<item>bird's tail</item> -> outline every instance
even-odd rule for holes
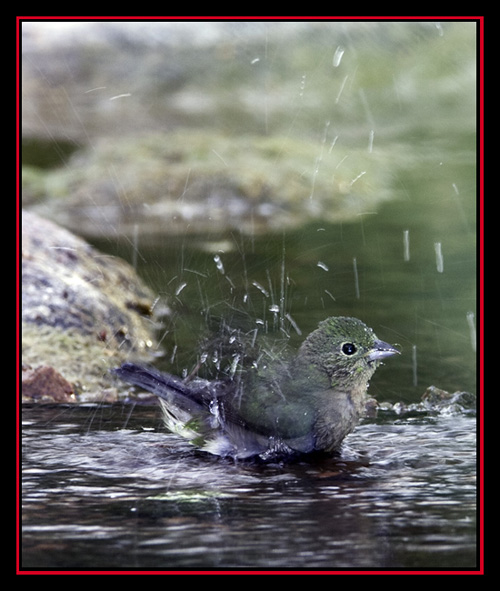
[[[249,431],[241,421],[226,421],[225,417],[224,404],[220,397],[224,398],[223,393],[217,391],[219,384],[210,385],[207,381],[197,379],[187,382],[173,375],[161,372],[155,369],[126,362],[119,368],[114,369],[113,373],[124,381],[154,393],[159,397],[165,425],[169,431],[179,434],[201,449],[215,455],[245,458],[267,451],[269,447],[268,437]]]
[[[166,427],[171,431],[179,434],[192,441],[196,439],[198,444],[203,440],[208,432],[215,428],[213,415],[206,397],[209,392],[207,382],[203,381],[186,383],[180,378],[167,373],[161,372],[153,368],[138,365],[131,363],[125,363],[120,367],[113,370],[114,374],[124,381],[153,393],[159,397]]]
[[[121,380],[151,392],[168,401],[171,401],[171,396],[177,394],[189,397],[191,393],[189,387],[179,378],[170,374],[161,372],[153,368],[138,365],[131,363],[124,363],[121,367],[113,369],[113,373],[118,376]]]

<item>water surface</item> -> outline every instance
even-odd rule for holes
[[[340,457],[283,464],[237,463],[198,453],[174,436],[163,432],[157,408],[117,406],[110,407],[25,409],[23,448],[23,567],[33,569],[151,569],[155,570],[266,569],[473,569],[476,565],[475,418],[463,415],[367,421],[350,436]]]

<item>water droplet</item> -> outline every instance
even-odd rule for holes
[[[187,283],[185,282],[180,284],[175,293],[176,296],[178,296],[187,285]]]
[[[437,271],[441,274],[444,270],[444,263],[443,259],[441,243],[440,242],[436,242],[435,244],[434,242],[434,246],[436,257],[436,263]]]
[[[475,317],[474,312],[468,312],[466,316],[468,325],[469,326],[470,334],[472,348],[475,353],[476,349],[476,336]]]
[[[343,47],[342,46],[338,46],[335,51],[333,58],[333,64],[334,68],[339,66],[345,51]]]
[[[409,261],[410,259],[410,253],[409,234],[409,230],[404,230],[403,233],[404,254],[404,261]]]
[[[416,345],[412,345],[412,359],[413,379],[413,386],[417,386],[418,382],[417,373],[417,349]]]
[[[214,261],[218,270],[223,274],[224,274],[224,268],[220,255],[216,254],[215,256],[214,254]]]
[[[353,258],[353,268],[354,274],[355,290],[356,298],[360,300],[359,283],[357,267],[357,262],[356,258]]]

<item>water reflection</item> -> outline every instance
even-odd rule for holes
[[[289,464],[236,463],[196,452],[177,437],[163,433],[157,408],[143,407],[98,409],[25,409],[23,504],[24,508],[23,561],[24,568],[89,569],[217,569],[240,568],[261,569],[473,568],[475,564],[475,420],[469,416],[440,417],[399,421],[378,420],[364,423],[349,438],[341,457]]]

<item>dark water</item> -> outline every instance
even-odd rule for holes
[[[194,452],[175,437],[162,432],[158,411],[149,407],[24,408],[23,533],[22,566],[31,569],[152,569],[156,570],[229,569],[473,569],[476,564],[475,418],[459,415],[367,421],[350,437],[341,457],[283,465],[262,465],[221,460]]]

